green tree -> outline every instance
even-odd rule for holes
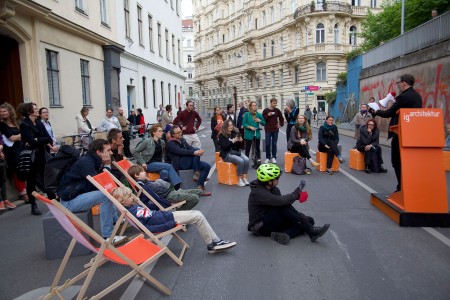
[[[380,45],[381,43],[386,42],[400,35],[401,31],[401,1],[395,0],[386,0],[381,6],[384,10],[377,14],[375,14],[369,11],[367,18],[363,21],[362,28],[362,33],[359,35],[364,38],[362,49],[367,51]],[[431,19],[431,9],[437,9],[438,13],[441,14],[450,10],[450,2],[447,0],[405,0],[405,32],[414,28]]]

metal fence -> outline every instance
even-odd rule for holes
[[[362,68],[364,69],[401,56],[423,49],[432,45],[450,39],[450,12],[448,12],[431,20],[417,27],[394,39],[362,55]]]

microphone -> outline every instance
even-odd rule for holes
[[[395,101],[396,92],[394,91],[392,92],[391,92],[384,98],[380,100],[379,101],[380,105],[384,107],[388,107],[387,106],[390,100]]]

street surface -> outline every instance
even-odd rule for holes
[[[390,148],[383,147],[384,166],[388,169],[388,174],[370,174],[348,169],[348,150],[356,144],[353,137],[341,136],[343,155],[347,162],[341,165],[341,171],[329,176],[314,170],[311,176],[283,174],[279,186],[284,193],[292,192],[301,179],[306,179],[309,199],[305,204],[295,203],[296,208],[315,219],[317,225],[331,224],[330,230],[315,243],[311,243],[306,235],[293,239],[286,247],[266,238],[252,236],[247,230],[247,202],[249,187],[218,185],[215,171],[205,187],[214,193],[212,197],[202,197],[196,208],[203,212],[220,238],[237,241],[238,245],[230,251],[216,254],[208,254],[206,246],[193,225],[182,237],[191,245],[184,258],[184,265],[179,267],[165,255],[152,267],[151,274],[174,291],[170,299],[396,299],[421,299],[450,300],[450,228],[401,228],[369,203],[370,192],[393,192],[397,181],[390,163]],[[33,299],[47,292],[42,288],[50,286],[61,260],[46,260],[44,248],[42,218],[30,215],[30,207],[25,205],[0,216],[2,249],[0,269],[0,299]],[[166,297],[139,279],[129,281],[108,295],[105,299],[161,299]],[[98,270],[86,295],[92,295],[125,274],[127,267],[107,264]],[[213,145],[210,137],[210,124],[205,116],[204,123],[205,129],[199,133],[206,153],[201,159],[214,165]],[[73,257],[69,261],[69,273],[79,272],[91,256]],[[278,165],[283,168],[286,139],[284,127],[278,141]],[[317,129],[313,129],[314,140],[309,144],[313,151],[317,148]],[[177,242],[165,240],[176,252]],[[255,179],[255,169],[250,169],[250,181]],[[447,187],[450,186],[450,172],[447,172]],[[99,220],[97,216],[94,220],[98,229]],[[433,174],[419,174],[416,176],[433,176]]]

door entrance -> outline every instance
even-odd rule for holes
[[[20,63],[19,45],[17,41],[6,36],[0,35],[0,56],[0,103],[9,102],[15,109],[19,103],[23,103],[23,98],[22,81]]]

